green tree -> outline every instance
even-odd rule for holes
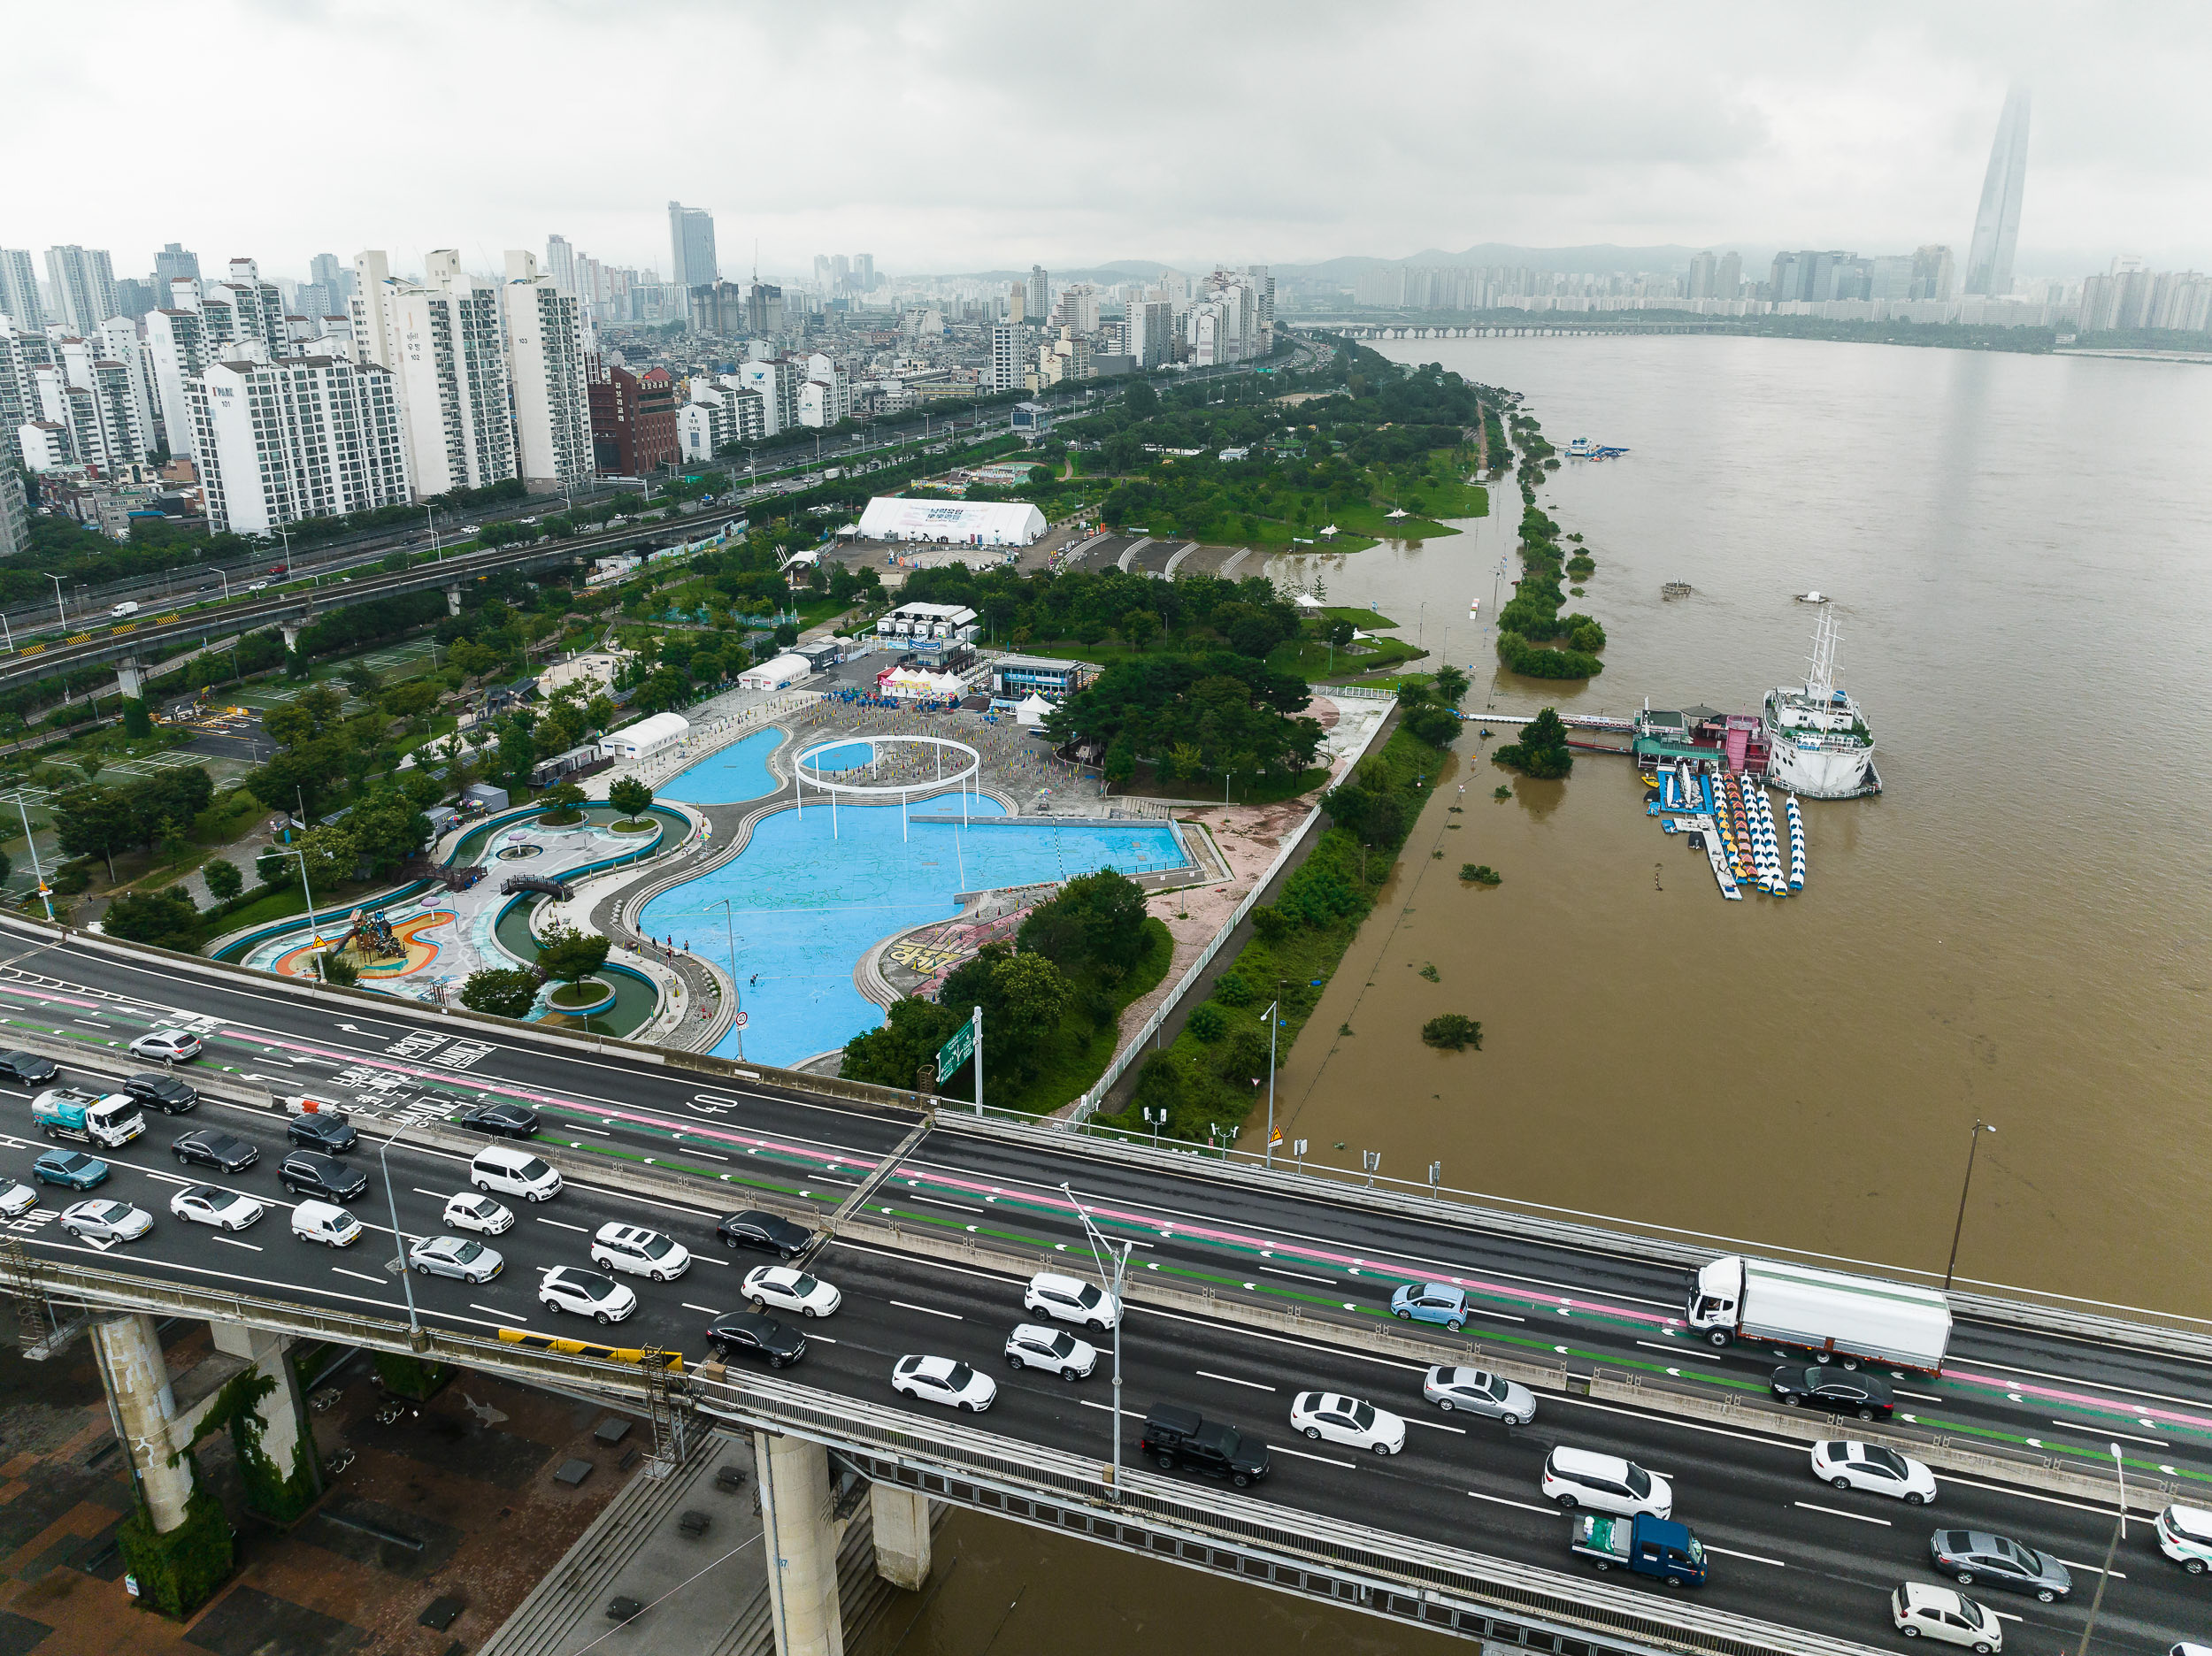
[[[346,826],[333,824],[311,829],[298,837],[294,847],[304,861],[311,892],[326,894],[331,888],[353,878],[362,855],[352,832]],[[299,862],[289,858],[296,869]]]
[[[653,790],[636,777],[623,777],[613,782],[609,790],[610,804],[622,813],[625,819],[634,822],[641,817],[653,803]]]
[[[840,1077],[902,1090],[914,1090],[919,1069],[931,1062],[961,1018],[941,1005],[910,997],[895,1002],[888,1009],[884,1025],[853,1037],[846,1043],[840,1070]]]
[[[1145,957],[1149,946],[1144,925],[1148,912],[1143,890],[1120,873],[1107,870],[1068,880],[1052,900],[1035,908],[1025,920],[1017,937],[1021,951],[1039,954],[1071,975],[1094,971],[1109,981],[1117,980]]]
[[[1118,625],[1120,632],[1132,646],[1141,650],[1146,648],[1163,629],[1160,617],[1148,610],[1140,609],[1132,610],[1123,617]]]
[[[354,840],[357,855],[367,859],[377,874],[388,872],[421,851],[430,837],[431,826],[427,815],[403,793],[380,794],[357,805],[346,816],[344,825]]]
[[[244,876],[236,864],[226,859],[218,858],[206,863],[202,872],[211,896],[217,903],[227,903],[237,898],[243,890]]]
[[[1433,678],[1433,688],[1440,700],[1456,706],[1463,698],[1471,686],[1468,676],[1459,668],[1448,664],[1439,668]]]
[[[549,930],[540,949],[537,965],[547,978],[572,985],[591,976],[605,964],[611,943],[605,936],[582,932],[571,926],[560,925]]]
[[[1482,1043],[1481,1026],[1479,1021],[1455,1013],[1441,1015],[1429,1020],[1422,1026],[1421,1039],[1427,1044],[1443,1050],[1460,1051],[1471,1046],[1479,1052]]]
[[[526,1016],[535,999],[540,983],[535,974],[527,970],[488,968],[475,971],[466,979],[459,994],[464,1007],[483,1014],[518,1020]]]
[[[1566,777],[1571,770],[1574,757],[1568,745],[1565,727],[1554,709],[1544,708],[1524,728],[1519,742],[1501,747],[1492,753],[1493,763],[1519,770],[1530,778],[1550,779]]]
[[[157,893],[131,893],[113,900],[102,917],[103,930],[110,936],[188,953],[196,952],[206,937],[204,922],[196,908],[180,886]]]
[[[138,818],[128,798],[119,791],[91,786],[63,792],[54,801],[54,823],[60,848],[69,857],[99,855],[105,860],[111,883],[115,878],[113,855],[138,842]]]

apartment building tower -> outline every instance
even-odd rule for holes
[[[79,337],[90,336],[102,321],[120,312],[109,251],[67,245],[50,248],[45,256],[49,279],[65,327]]]
[[[580,299],[563,289],[550,273],[540,273],[534,253],[512,249],[505,255],[506,281],[503,288],[508,365],[512,387],[517,472],[529,487],[545,489],[574,487],[589,479],[595,469],[589,379]]]
[[[302,518],[405,504],[411,499],[405,433],[394,373],[384,366],[327,356],[272,359],[262,345],[249,342],[236,359],[214,363],[188,386],[196,453],[211,531],[263,534]]]

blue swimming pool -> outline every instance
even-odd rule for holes
[[[1157,821],[972,831],[957,823],[909,823],[903,839],[899,806],[839,806],[833,839],[831,809],[810,801],[803,813],[780,810],[758,822],[745,849],[733,862],[653,899],[639,920],[641,930],[657,938],[670,938],[727,967],[727,932],[734,931],[736,965],[745,1013],[744,1054],[753,1061],[786,1065],[841,1045],[854,1034],[882,1024],[882,1011],[856,990],[853,971],[864,953],[890,934],[956,912],[957,893],[1057,880],[1109,867],[1130,873],[1184,864],[1174,825]],[[956,793],[912,805],[915,812],[957,814],[960,796]],[[970,800],[975,815],[1002,813],[995,801]],[[733,1032],[715,1051],[735,1058],[740,1043]]]
[[[774,792],[780,784],[767,764],[769,756],[787,737],[780,729],[770,727],[748,737],[679,773],[657,790],[661,797],[692,804],[730,804],[757,799]]]

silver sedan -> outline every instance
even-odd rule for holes
[[[74,1204],[63,1214],[61,1223],[64,1228],[81,1238],[105,1242],[128,1241],[145,1235],[153,1226],[152,1215],[127,1202],[114,1200],[93,1200]]]
[[[1463,1411],[1499,1419],[1511,1425],[1525,1425],[1532,1420],[1537,1407],[1532,1393],[1525,1387],[1473,1367],[1438,1365],[1428,1369],[1422,1389],[1425,1398],[1446,1412]]]
[[[411,1246],[408,1256],[410,1264],[418,1274],[450,1276],[472,1283],[483,1283],[497,1276],[504,1265],[501,1254],[472,1239],[449,1236],[441,1236],[419,1240]]]

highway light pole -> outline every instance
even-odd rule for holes
[[[58,611],[62,627],[65,632],[67,624],[65,608],[62,590],[62,578],[56,574],[50,574],[48,578],[55,584],[57,591]]]
[[[2116,1442],[2108,1445],[2119,1480],[2119,1507],[2085,1624],[2075,1656],[2086,1656],[2101,1604],[2106,1584],[2109,1579],[2116,1547],[2124,1534],[2126,1522],[2124,1458],[2120,1445]]]
[[[1111,1482],[1114,1499],[1121,1499],[1122,1413],[1121,1331],[1125,1306],[1121,1292],[1127,1262],[1134,1242],[1124,1241],[1117,1251],[1114,1244],[1104,1238],[1080,1201],[1074,1197],[1068,1182],[1061,1185],[1080,1220],[1103,1278],[1109,1279],[1114,1304],[1112,1401],[1113,1426]],[[1114,1261],[1110,1271],[1106,1261],[1110,1256]]]
[[[738,1038],[738,1058],[743,1062],[742,1042],[743,1028],[741,998],[734,947],[733,921],[730,900],[725,897],[713,906],[723,906],[726,915],[726,936],[728,948],[729,968],[733,997],[733,1025]]]
[[[1952,1286],[1969,1192],[1979,1138],[1985,1131],[1993,1134],[1997,1131],[1993,1125],[1985,1123],[1977,1117],[1970,1144],[1970,1154],[1962,1184],[1954,1237],[1943,1285],[1944,1291],[1947,1293]]]
[[[1272,1167],[1272,1151],[1275,1139],[1275,1071],[1278,1032],[1280,1023],[1277,1016],[1279,1003],[1278,1000],[1271,1002],[1265,1014],[1270,1024],[1270,1069],[1268,1086],[1267,1136],[1265,1140],[1264,1166],[1270,1171]]]
[[[396,1246],[398,1250],[398,1265],[407,1310],[411,1335],[419,1335],[420,1331],[415,1303],[412,1297],[405,1241],[400,1229],[387,1156],[389,1146],[404,1131],[408,1123],[403,1123],[379,1146],[380,1165],[383,1174]]]
[[[51,923],[55,918],[50,899],[50,892],[39,864],[35,846],[22,794],[19,788],[15,795],[22,821],[27,848],[32,861],[39,893],[44,904],[47,920]]]

